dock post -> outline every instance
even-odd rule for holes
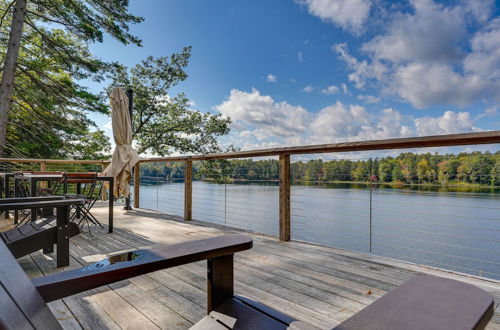
[[[40,164],[40,171],[43,172],[47,171],[47,162],[43,161],[41,161]],[[46,188],[48,187],[48,183],[46,182],[40,182],[40,187],[42,188]]]
[[[290,220],[291,216],[290,203],[290,154],[279,154],[279,176],[280,180],[279,193],[279,239],[282,241],[290,241],[291,231]]]
[[[134,208],[139,208],[140,206],[140,162],[137,162],[134,168]]]
[[[186,162],[185,160],[184,179],[185,183],[184,192],[184,220],[188,221],[193,219],[192,218],[192,160],[187,160]]]

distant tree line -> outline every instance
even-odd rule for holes
[[[412,184],[439,184],[443,185],[461,183],[500,186],[500,152],[493,153],[487,152],[477,152],[453,154],[418,154],[407,152],[394,157],[390,157],[356,160],[315,160],[292,162],[291,167],[291,179],[296,182],[332,182],[336,181],[353,182],[368,182]],[[220,182],[236,180],[279,180],[279,165],[277,160],[258,160],[244,159],[242,160],[229,160],[214,162],[198,162],[194,163],[194,178],[198,180],[216,180]],[[183,162],[175,162],[165,167],[165,163],[154,163],[141,165],[141,173],[143,177],[154,177],[158,176],[164,180],[182,179],[184,175]]]

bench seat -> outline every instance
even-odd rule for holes
[[[57,243],[57,235],[56,220],[55,216],[50,218],[38,220],[34,222],[30,222],[13,229],[0,233],[0,238],[7,246],[16,259],[25,256],[41,249],[53,250],[52,246]],[[77,224],[73,222],[69,222],[69,238],[79,234],[80,230]]]

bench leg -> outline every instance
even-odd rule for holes
[[[69,206],[64,206],[60,207],[57,207],[56,211],[57,223],[57,267],[64,267],[69,265],[69,221],[70,211]]]
[[[224,256],[210,259],[207,260],[207,272],[208,270],[207,281],[208,285],[207,292],[208,296],[207,303],[207,315],[214,309],[219,306],[227,300],[233,297],[234,293],[234,277],[233,254]]]

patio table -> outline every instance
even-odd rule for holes
[[[35,197],[38,195],[37,186],[37,182],[48,182],[61,181],[63,177],[62,173],[48,174],[37,174],[24,173],[17,175],[16,174],[14,178],[15,190],[15,197],[23,197],[20,194],[19,185],[21,181],[28,182],[30,186],[30,196]],[[36,210],[31,208],[31,221],[36,221]],[[17,223],[17,213],[16,213],[14,222]]]
[[[37,182],[48,182],[59,181],[63,178],[63,174],[44,174],[40,175],[36,174],[25,174],[22,176],[18,176],[15,178],[16,182],[16,187],[19,180],[26,180],[29,182],[31,195],[33,197],[37,196]],[[97,176],[97,180],[101,181],[105,181],[109,183],[109,187],[111,194],[109,200],[108,223],[108,232],[111,233],[113,232],[113,198],[112,193],[114,186],[114,178],[107,176]],[[32,221],[36,220],[36,213],[32,211]],[[77,193],[79,193],[81,188],[80,184],[77,184]],[[67,185],[64,185],[64,193],[67,194]]]

